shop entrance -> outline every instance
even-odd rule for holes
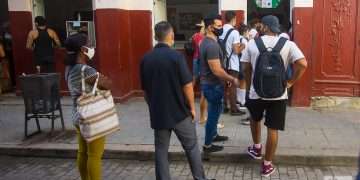
[[[154,24],[163,20],[169,21],[172,25],[174,29],[175,33],[175,49],[183,49],[184,43],[188,41],[196,31],[196,24],[200,22],[202,18],[212,13],[219,13],[219,9],[218,0],[166,0],[159,0],[155,2],[154,11]]]
[[[247,13],[248,22],[250,22],[254,19],[260,19],[264,16],[269,15],[274,15],[278,17],[282,26],[283,30],[287,30],[291,28],[290,5],[290,1],[288,0],[249,0],[247,1],[248,5],[247,7],[248,15]]]
[[[59,37],[62,42],[67,38],[67,36],[78,31],[82,28],[87,31],[91,42],[93,45],[95,42],[95,32],[93,20],[93,12],[92,1],[76,0],[53,0],[49,1],[44,1],[44,14],[47,20],[48,26],[54,29],[58,33]]]

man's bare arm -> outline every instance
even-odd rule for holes
[[[3,45],[0,43],[0,58],[4,58],[6,54],[5,53]]]
[[[57,34],[54,30],[50,29],[49,30],[50,33],[49,33],[52,39],[54,40],[56,48],[57,47],[61,47],[61,43]]]
[[[34,35],[34,31],[30,31],[27,38],[26,48],[32,50],[33,49]]]
[[[295,61],[294,66],[293,64],[294,72],[294,73],[291,79],[288,81],[287,86],[288,88],[292,87],[295,83],[297,81],[302,77],[306,70],[308,66],[307,62],[305,58]]]
[[[209,60],[208,61],[208,62],[210,69],[215,75],[216,76],[225,81],[228,81],[233,83],[235,78],[230,75],[227,73],[225,71],[222,67],[219,59],[211,59]]]
[[[251,85],[252,73],[252,68],[251,63],[247,62],[240,62],[242,63],[242,67],[244,75],[244,76],[246,83],[246,89],[249,90]]]

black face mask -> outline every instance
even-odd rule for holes
[[[220,36],[223,34],[223,28],[219,28],[218,30],[218,28],[214,28],[213,34],[214,32],[215,36],[219,37]]]

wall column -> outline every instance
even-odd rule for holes
[[[113,88],[112,90],[115,100],[122,101],[134,96],[141,95],[141,91],[139,73],[139,66],[141,57],[152,48],[152,18],[153,0],[93,0],[95,17],[96,34],[97,48],[97,61],[96,63],[99,71],[110,77],[113,81]]]
[[[32,56],[30,51],[26,49],[26,44],[28,32],[33,29],[32,16],[32,9],[31,0],[8,0],[9,12],[10,30],[12,35],[13,61],[14,59],[16,77],[23,73],[31,73],[35,71],[30,67],[33,67]],[[17,87],[19,87],[19,83],[17,83]]]
[[[293,29],[293,36],[295,42],[304,53],[308,62],[309,67],[303,77],[294,85],[293,90],[293,94],[291,106],[295,106],[300,107],[310,106],[311,101],[312,73],[312,56],[313,40],[312,42],[313,36],[313,0],[291,0],[292,15]]]
[[[227,11],[235,11],[237,15],[237,24],[244,23],[248,22],[247,21],[247,0],[219,0],[219,8],[222,16],[224,17],[224,13]]]

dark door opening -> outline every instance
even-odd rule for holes
[[[251,22],[251,20],[256,19],[260,19],[264,16],[269,15],[274,15],[278,17],[283,28],[287,30],[291,28],[290,9],[290,2],[289,0],[285,0],[271,1],[248,0],[248,9],[247,7],[248,15],[247,13],[248,22]],[[266,3],[269,2],[269,4]]]

